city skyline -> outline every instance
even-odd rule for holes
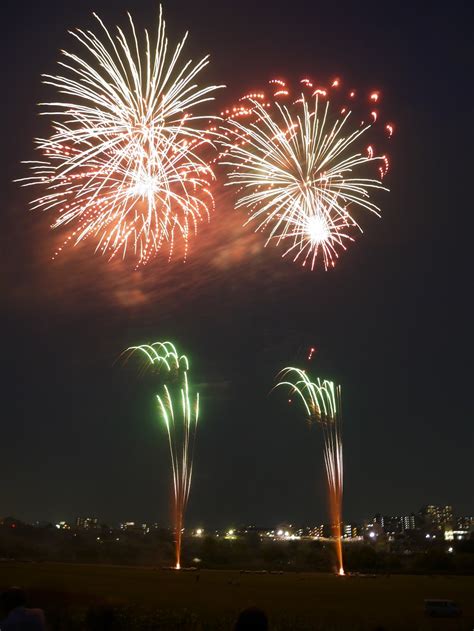
[[[361,519],[352,519],[347,515],[342,522],[343,526],[354,525],[360,527],[370,527],[374,524],[379,524],[386,532],[390,533],[392,525],[396,521],[402,531],[427,528],[432,528],[442,530],[447,526],[452,529],[461,528],[474,528],[474,513],[460,513],[454,509],[452,505],[433,505],[425,504],[415,511],[404,511],[397,513],[384,513],[376,512]],[[0,515],[0,523],[6,519],[15,519],[31,525],[40,524],[66,524],[70,527],[76,527],[84,529],[99,528],[105,525],[111,528],[150,526],[173,530],[173,526],[171,521],[142,520],[131,517],[114,522],[99,516],[86,513],[80,516],[68,516],[62,515],[63,519],[53,519],[37,518],[29,521],[21,519],[19,515]],[[246,522],[233,518],[225,525],[211,524],[204,519],[197,519],[184,529],[188,532],[203,529],[210,532],[224,531],[230,527],[238,529],[247,527],[263,529],[268,529],[271,525],[252,521]],[[320,526],[325,526],[330,530],[330,522],[327,515],[326,518],[312,523],[296,523],[290,519],[282,519],[275,525],[286,524],[296,528],[310,528]],[[437,515],[435,519],[431,518],[433,513]]]

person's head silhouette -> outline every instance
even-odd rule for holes
[[[18,607],[25,607],[27,599],[25,593],[20,587],[12,587],[2,593],[0,598],[1,608],[7,616],[10,612]]]
[[[256,607],[249,607],[240,613],[234,627],[234,631],[267,631],[269,627],[268,623],[268,619],[264,611]]]

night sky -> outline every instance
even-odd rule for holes
[[[360,520],[375,513],[406,514],[427,503],[452,503],[457,514],[474,514],[472,370],[472,86],[471,3],[413,3],[400,9],[399,3],[321,2],[165,2],[164,9],[172,40],[190,30],[188,53],[195,59],[209,51],[212,64],[202,78],[229,85],[218,97],[217,111],[245,91],[277,75],[291,79],[339,76],[358,87],[379,88],[398,128],[391,147],[390,193],[378,198],[384,218],[363,217],[364,232],[330,272],[304,270],[272,248],[262,249],[264,238],[240,227],[246,215],[232,209],[232,193],[217,192],[217,211],[191,243],[187,263],[158,257],[144,271],[134,272],[132,263],[108,262],[94,254],[92,242],[66,252],[53,263],[50,258],[62,235],[48,230],[53,217],[28,211],[29,191],[12,182],[27,173],[20,161],[33,158],[32,137],[47,133],[47,121],[38,117],[36,103],[55,96],[40,80],[41,72],[55,72],[60,48],[75,47],[66,29],[93,26],[92,10],[110,25],[125,24],[128,9],[139,27],[156,25],[158,2],[97,0],[93,2],[8,2],[2,9],[2,180],[0,276],[2,298],[2,389],[0,433],[0,513],[30,520],[72,519],[77,515],[96,515],[105,522],[134,519],[168,524],[169,478],[167,442],[155,414],[152,385],[116,360],[129,344],[171,338],[188,352],[203,399],[188,524],[220,527],[251,522],[270,526],[282,521],[309,525],[327,519],[320,434],[306,425],[301,408],[287,406],[284,394],[269,394],[275,373],[286,364],[303,363],[308,346],[318,348],[311,366],[313,374],[336,379],[344,388],[345,520]]]

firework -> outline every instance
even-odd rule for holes
[[[83,56],[63,51],[62,74],[56,76],[44,75],[44,82],[56,88],[60,96],[57,102],[41,104],[46,108],[42,113],[52,117],[52,131],[50,137],[36,139],[35,144],[43,158],[27,163],[33,173],[22,182],[42,188],[41,195],[31,202],[32,208],[55,212],[54,229],[70,223],[72,230],[55,255],[68,243],[76,244],[89,237],[97,239],[97,251],[112,256],[132,251],[142,265],[166,244],[171,256],[177,234],[183,239],[186,253],[188,236],[197,230],[198,223],[208,217],[214,205],[209,185],[214,176],[206,153],[213,139],[209,126],[209,116],[195,114],[195,109],[214,98],[210,95],[219,85],[198,86],[198,76],[208,63],[208,56],[195,63],[181,59],[187,34],[174,50],[169,50],[161,8],[155,37],[146,32],[141,40],[129,14],[130,38],[118,27],[116,37],[111,34],[98,16],[94,15],[101,26],[101,37],[90,31],[77,30],[71,33],[81,45]]]
[[[330,381],[318,379],[314,382],[309,378],[305,371],[298,368],[288,367],[281,371],[278,376],[279,380],[276,387],[287,385],[290,389],[290,397],[297,395],[303,403],[309,419],[318,423],[322,430],[324,441],[324,459],[328,484],[329,506],[333,536],[335,540],[338,565],[338,574],[344,575],[342,552],[342,510],[343,476],[342,436],[341,429],[342,422],[341,409],[341,388]]]
[[[188,378],[189,362],[185,355],[180,355],[172,342],[156,342],[156,343],[130,347],[125,351],[128,355],[139,353],[145,358],[145,368],[150,367],[157,369],[161,381],[160,390],[156,395],[159,414],[166,428],[169,446],[172,475],[173,516],[175,535],[175,568],[181,569],[181,546],[185,512],[190,492],[193,467],[193,454],[199,414],[199,394],[192,395]]]
[[[290,103],[280,103],[291,98],[287,84],[280,80],[271,80],[272,92],[270,97],[263,92],[254,92],[244,96],[238,106],[220,113],[228,120],[224,125],[226,138],[220,161],[229,167],[228,184],[240,187],[236,208],[246,207],[250,213],[247,223],[256,222],[256,231],[269,229],[268,241],[283,242],[284,249],[283,256],[289,255],[313,269],[321,256],[325,269],[334,265],[339,254],[354,239],[352,233],[363,230],[356,218],[357,210],[368,211],[380,217],[380,208],[369,198],[375,189],[387,190],[381,181],[388,169],[388,160],[385,154],[376,156],[373,144],[366,145],[378,118],[378,112],[373,109],[373,103],[379,99],[379,93],[372,93],[370,100],[372,109],[368,114],[368,122],[356,121],[348,105],[341,108],[331,103],[332,94],[329,88],[317,87],[308,79],[302,79],[299,97]],[[341,82],[336,78],[331,84],[332,91],[338,89]],[[353,91],[347,95],[349,100],[356,98]],[[378,168],[372,173],[369,168],[374,165]],[[394,127],[389,125],[388,132]]]

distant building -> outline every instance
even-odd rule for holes
[[[416,529],[416,517],[413,513],[409,515],[399,515],[395,516],[391,515],[384,515],[376,514],[372,520],[366,524],[366,528],[375,532],[378,537],[383,532],[387,537],[391,538],[409,531]]]
[[[470,516],[462,516],[457,518],[456,522],[456,526],[458,530],[466,530],[470,531],[474,530],[474,517]]]
[[[453,517],[453,510],[451,505],[440,506],[438,505],[426,505],[421,509],[420,514],[424,529],[429,530],[441,530],[443,531],[453,529],[454,520]]]
[[[403,517],[397,516],[383,516],[383,528],[384,532],[387,536],[392,537],[401,533],[402,529]]]
[[[416,517],[414,513],[409,514],[411,515],[402,516],[401,519],[401,531],[403,532],[415,530],[417,528]]]
[[[359,526],[352,524],[344,524],[343,527],[343,537],[347,539],[351,539],[358,538],[360,535],[361,530]]]
[[[323,538],[329,538],[331,535],[331,530],[330,526],[325,524],[321,524],[310,528],[309,532],[309,536],[316,539]]]
[[[444,532],[444,537],[446,541],[460,541],[472,538],[471,537],[471,531],[466,529],[458,529],[454,530],[450,529],[446,529]]]
[[[98,518],[94,517],[77,517],[76,520],[76,526],[77,528],[86,529],[91,529],[98,528],[99,524],[98,522]]]
[[[366,520],[364,523],[361,534],[367,541],[375,542],[376,541],[385,534],[383,526],[385,522],[384,518],[380,514],[376,514],[372,520]]]

